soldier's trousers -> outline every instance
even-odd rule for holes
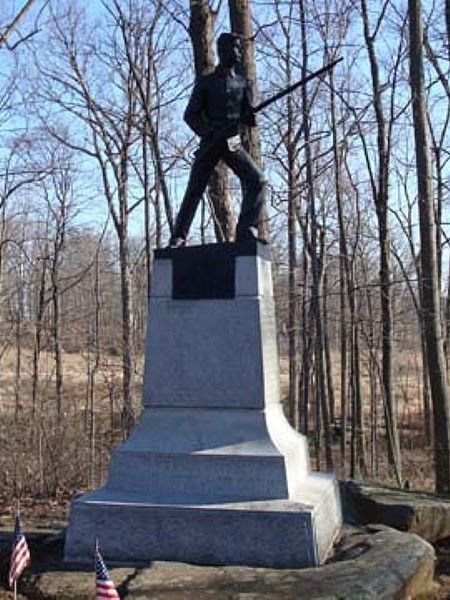
[[[219,160],[223,160],[240,179],[243,194],[240,214],[237,226],[237,235],[244,235],[252,228],[256,228],[260,221],[263,211],[266,181],[262,172],[249,155],[241,148],[233,152],[229,150],[225,140],[210,151],[204,152],[201,146],[192,166],[187,187],[176,221],[172,239],[177,238],[186,239],[197,208],[212,173]]]

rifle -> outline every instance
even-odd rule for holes
[[[344,58],[340,57],[300,80],[289,86],[262,102],[252,109],[255,114],[261,111],[273,103],[284,97],[303,85],[329,71]],[[238,122],[229,123],[224,127],[216,131],[211,138],[201,140],[200,145],[196,153],[197,159],[211,151],[217,144],[230,137],[238,136]]]
[[[291,93],[298,88],[304,85],[315,78],[332,69],[337,64],[344,59],[341,57],[324,66],[318,70],[313,72],[304,78],[287,87],[271,97],[262,102],[252,109],[255,114],[256,114],[278,100]]]

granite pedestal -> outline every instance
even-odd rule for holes
[[[154,560],[173,560],[204,564],[233,564],[288,567],[318,565],[325,559],[341,528],[340,500],[335,476],[311,473],[306,439],[290,427],[281,408],[276,328],[269,247],[252,242],[156,250],[150,298],[142,417],[129,439],[114,451],[106,487],[72,501],[64,558],[77,562],[91,561],[94,540],[98,536],[104,557],[112,561],[142,563]]]

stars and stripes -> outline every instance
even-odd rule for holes
[[[15,519],[15,525],[14,538],[10,561],[9,578],[9,584],[11,589],[19,579],[25,569],[30,563],[30,553],[25,536],[22,531],[19,512]]]
[[[121,600],[114,585],[110,578],[105,564],[99,550],[98,544],[96,544],[95,555],[96,588],[96,595],[95,600]]]

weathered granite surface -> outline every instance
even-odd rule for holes
[[[407,491],[370,484],[351,481],[340,482],[341,495],[345,521],[352,523],[382,523],[400,530],[415,533],[432,543],[450,536],[450,500],[430,493]]]
[[[345,527],[343,540],[333,561],[318,568],[298,569],[274,569],[243,567],[205,567],[179,563],[155,562],[147,567],[137,568],[114,568],[108,564],[110,573],[123,599],[194,600],[297,600],[302,597],[309,600],[368,599],[430,599],[434,597],[435,586],[433,579],[435,557],[433,548],[417,535],[399,532],[385,526],[358,528]],[[40,593],[40,600],[83,600],[92,599],[94,580],[92,569],[72,570],[61,562],[62,548],[60,546],[58,559],[41,569],[35,564],[31,573],[26,576],[26,590]]]
[[[311,472],[306,438],[294,430],[284,416],[280,396],[279,365],[270,256],[266,245],[248,242],[159,250],[155,254],[150,303],[143,394],[144,409],[139,423],[128,440],[113,451],[106,487],[76,499],[72,504],[66,541],[65,560],[88,562],[97,537],[105,559],[122,561],[175,560],[200,564],[296,567],[322,564],[339,534],[342,521],[337,481],[334,475]]]

